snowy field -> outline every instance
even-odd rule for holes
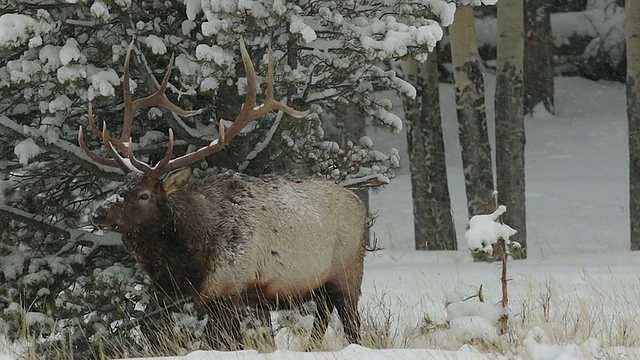
[[[500,338],[492,328],[487,328],[482,317],[467,316],[463,310],[444,306],[447,300],[475,295],[481,285],[486,304],[496,304],[500,299],[500,264],[474,263],[464,241],[464,228],[467,220],[460,152],[457,137],[453,88],[450,84],[440,87],[450,186],[460,251],[453,252],[414,252],[410,181],[407,163],[388,187],[372,196],[371,205],[379,214],[372,231],[383,250],[367,255],[361,305],[364,326],[378,329],[386,344],[376,343],[389,349],[375,350],[353,344],[343,349],[338,320],[334,318],[324,344],[336,352],[301,353],[297,342],[284,330],[276,332],[277,352],[259,355],[256,351],[232,352],[195,352],[179,358],[192,359],[461,359],[640,359],[640,253],[629,252],[628,189],[628,159],[624,85],[576,78],[556,78],[556,114],[537,113],[526,121],[526,163],[528,234],[528,259],[511,262],[509,266],[510,322],[513,332]],[[371,136],[381,150],[396,146],[407,161],[404,134],[393,136],[372,129]],[[487,106],[492,108],[494,79],[491,75],[487,80]],[[462,321],[452,321],[450,327],[443,324],[454,318]],[[402,104],[396,99],[398,110]]]

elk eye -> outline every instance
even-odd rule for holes
[[[138,200],[142,200],[144,201],[149,200],[150,197],[148,193],[144,193],[140,195]]]

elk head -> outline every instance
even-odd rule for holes
[[[242,39],[240,47],[247,78],[247,97],[242,108],[231,126],[226,131],[221,121],[219,127],[219,137],[206,146],[195,151],[173,159],[174,133],[170,128],[167,150],[164,156],[156,165],[152,166],[135,158],[132,151],[131,132],[133,120],[137,110],[151,106],[159,105],[181,116],[193,116],[201,111],[186,111],[169,101],[165,93],[173,61],[172,57],[161,85],[156,93],[146,97],[132,100],[129,84],[129,64],[133,41],[129,46],[125,60],[123,88],[124,98],[124,124],[121,138],[110,138],[105,123],[101,132],[96,125],[93,116],[91,104],[89,104],[89,122],[94,134],[100,137],[110,157],[103,157],[90,151],[84,142],[82,126],[79,130],[78,141],[80,146],[93,161],[106,166],[118,167],[125,173],[125,182],[93,213],[93,223],[103,230],[113,230],[129,236],[132,231],[137,231],[155,226],[162,220],[163,205],[169,195],[183,188],[187,183],[190,173],[189,165],[199,161],[223,149],[251,121],[259,118],[273,110],[279,110],[298,118],[306,116],[308,111],[298,111],[274,99],[273,59],[270,48],[267,81],[266,98],[263,104],[256,106],[256,77],[255,70]]]

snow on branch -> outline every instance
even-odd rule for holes
[[[492,255],[493,249],[493,245],[500,239],[504,239],[506,246],[510,243],[509,238],[518,232],[509,226],[498,221],[499,217],[507,211],[506,206],[500,205],[493,213],[489,214],[475,215],[469,220],[465,237],[469,248],[473,251],[482,251]]]
[[[21,139],[32,139],[36,145],[51,152],[62,156],[80,166],[84,169],[101,177],[114,180],[122,180],[122,173],[119,169],[105,166],[93,162],[84,152],[80,147],[60,138],[54,139],[50,139],[45,132],[28,126],[19,124],[4,115],[0,115],[0,129]]]
[[[120,235],[116,233],[110,233],[106,235],[99,233],[93,233],[82,230],[66,228],[58,224],[52,224],[48,222],[41,216],[30,213],[4,204],[0,204],[0,213],[14,220],[33,226],[47,230],[51,232],[63,235],[69,241],[63,248],[59,250],[58,255],[62,254],[79,245],[89,246],[92,248],[97,248],[101,246],[118,246],[122,245]]]

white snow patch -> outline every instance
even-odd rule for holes
[[[22,141],[16,145],[14,149],[14,153],[19,159],[20,164],[26,165],[30,162],[28,161],[38,155],[42,151],[32,138],[29,138]]]
[[[109,21],[110,17],[109,10],[108,6],[102,1],[100,0],[96,0],[91,6],[90,10],[93,17],[101,21],[105,22]]]
[[[87,95],[89,100],[92,100],[99,96],[102,97],[115,97],[115,90],[114,86],[120,85],[120,80],[118,75],[113,69],[109,69],[100,71],[90,77],[91,83]]]
[[[25,315],[25,323],[29,326],[36,325],[45,324],[49,321],[48,320],[47,316],[43,313],[39,312],[27,312]]]
[[[60,83],[73,82],[84,79],[87,77],[86,67],[81,65],[68,65],[60,67],[57,71],[57,78]]]
[[[457,338],[463,341],[470,341],[478,339],[489,340],[498,340],[498,335],[495,326],[487,319],[481,316],[464,316],[466,317],[457,318],[450,321],[451,330]]]
[[[198,60],[205,61],[214,62],[216,65],[224,67],[229,67],[233,66],[234,61],[232,56],[230,55],[220,47],[216,45],[211,46],[204,44],[200,44],[196,46],[196,51],[195,55]]]
[[[305,43],[309,43],[317,39],[317,35],[315,31],[311,27],[305,23],[303,18],[298,16],[291,16],[289,30],[292,33],[300,33]]]
[[[0,16],[0,47],[6,47],[8,48],[17,47],[21,45],[29,39],[28,30],[37,24],[34,19],[26,15],[18,14],[4,14]]]
[[[78,48],[78,44],[76,40],[72,38],[67,39],[66,43],[60,50],[59,54],[60,60],[62,65],[66,66],[74,62],[82,63],[86,61],[86,57],[80,52]]]
[[[497,221],[500,215],[506,212],[506,206],[500,205],[497,210],[490,214],[480,215],[476,215],[471,218],[468,223],[468,229],[464,235],[470,250],[479,250],[492,254],[492,245],[500,239],[504,239],[507,245],[510,237],[514,235],[517,231],[507,225]]]
[[[64,111],[68,109],[72,104],[72,101],[65,95],[61,95],[49,103],[49,105],[48,109],[49,113],[54,114],[60,111]]]
[[[155,35],[150,35],[146,37],[144,41],[146,46],[150,48],[153,53],[158,55],[162,55],[167,53],[167,48],[162,39],[159,37]]]

